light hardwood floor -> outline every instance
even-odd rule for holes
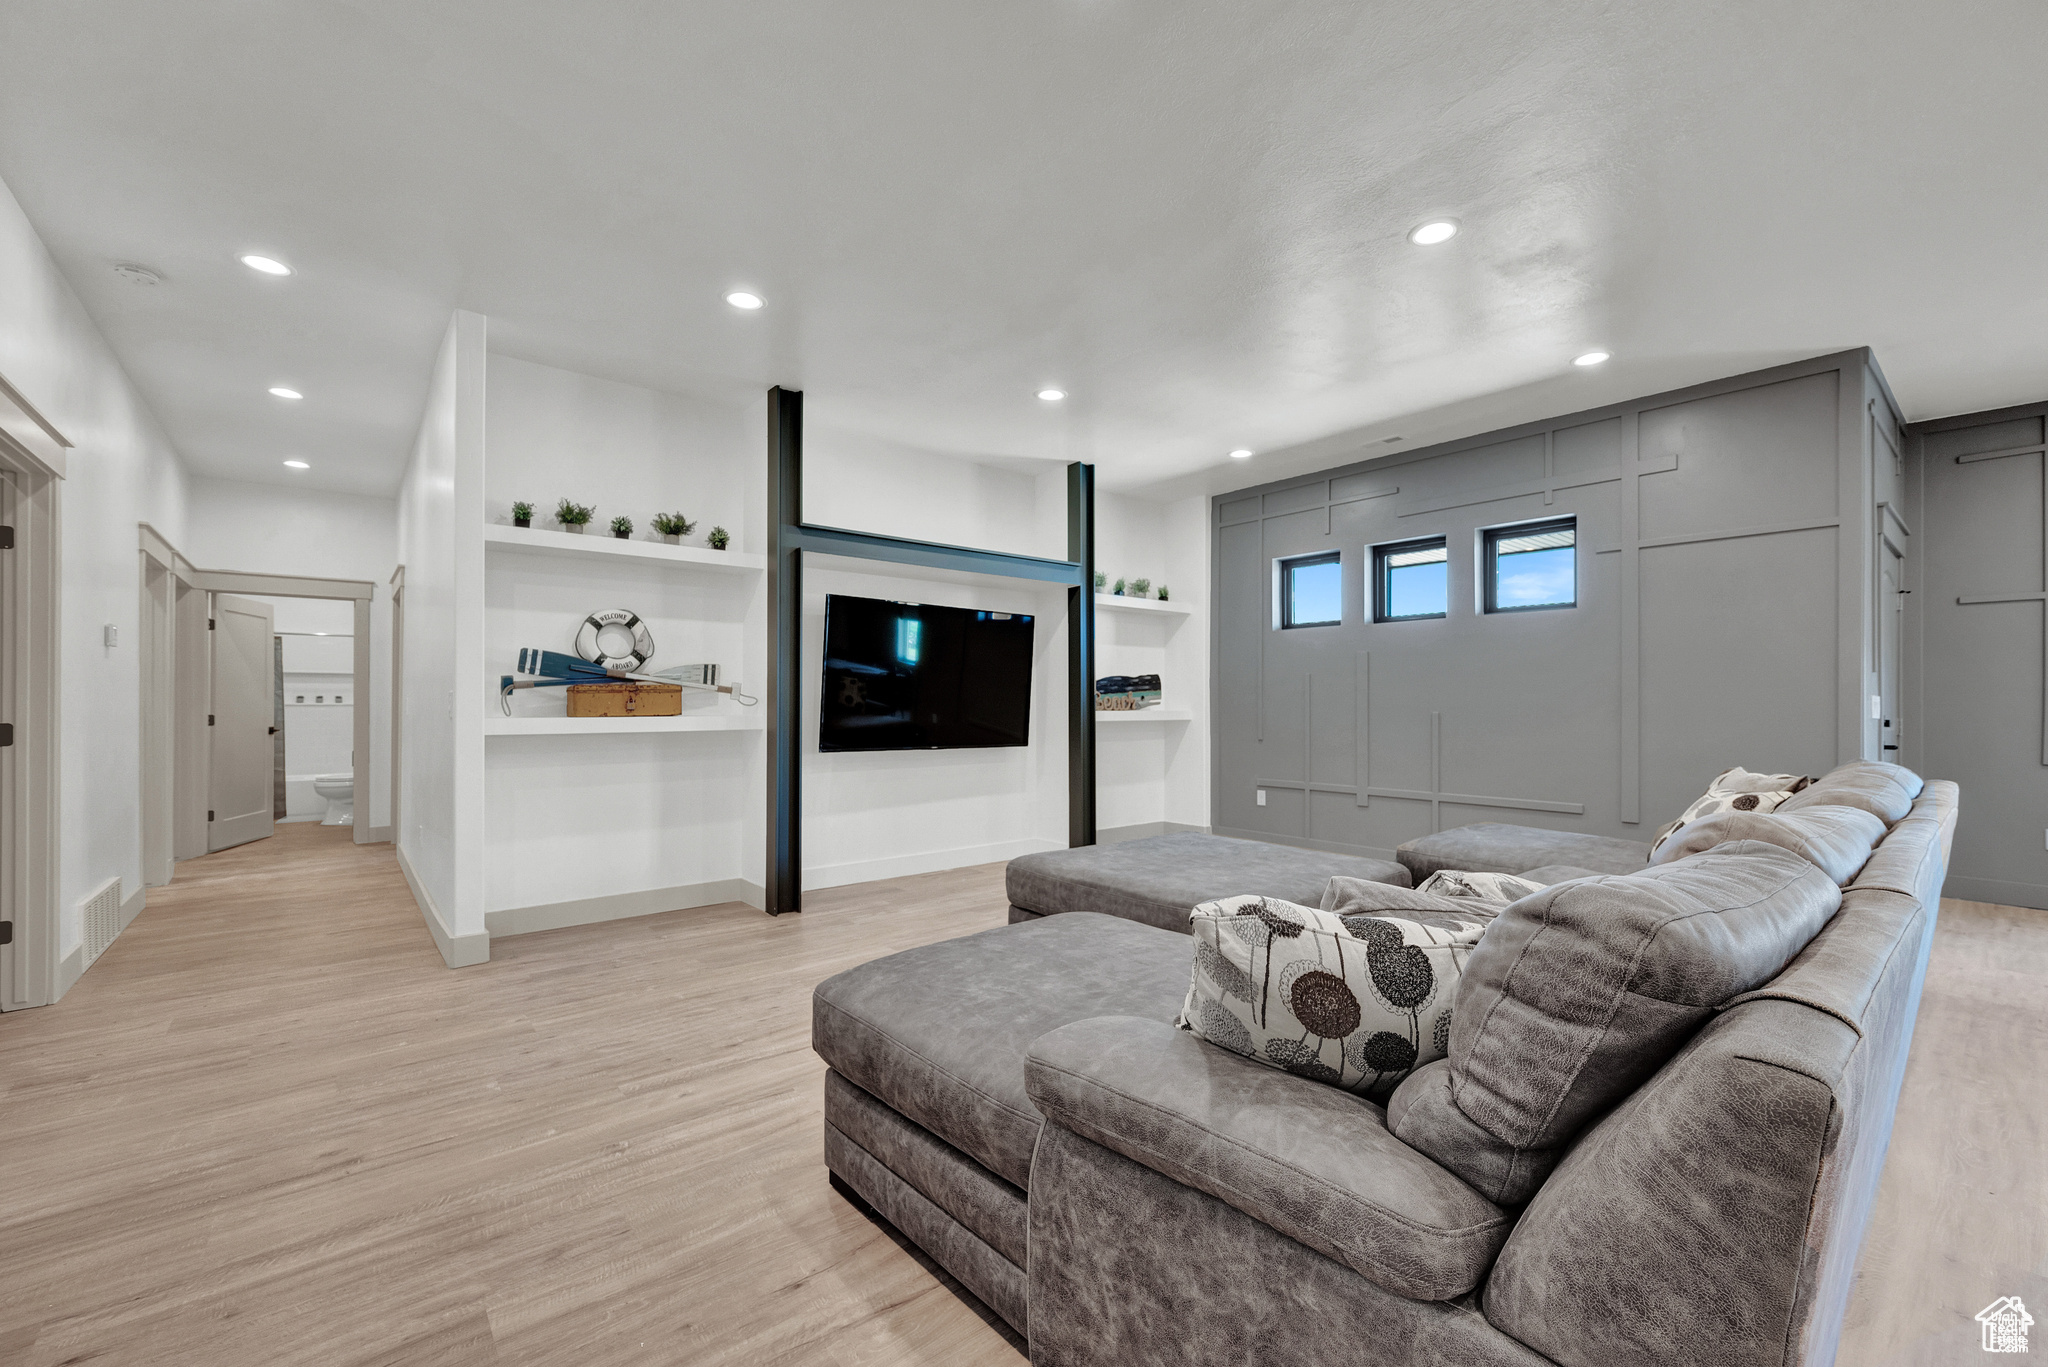
[[[62,1003],[0,1019],[0,1365],[553,1364],[1020,1364],[1018,1348],[887,1231],[830,1190],[820,1160],[821,1065],[808,1048],[808,989],[833,971],[897,949],[998,924],[1005,918],[999,865],[810,894],[804,916],[774,920],[735,905],[500,940],[488,965],[450,973],[427,937],[388,846],[353,846],[345,830],[295,824],[270,841],[189,862]],[[2048,1235],[2048,914],[1948,903],[1893,1148],[1841,1361],[1846,1366],[1975,1361],[1974,1311],[2000,1294],[2040,1300]]]

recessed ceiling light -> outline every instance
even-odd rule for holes
[[[142,286],[154,286],[160,283],[162,278],[157,272],[143,265],[132,263],[122,263],[114,266],[113,270],[116,275],[127,282]]]
[[[1594,350],[1580,355],[1574,358],[1573,365],[1581,367],[1587,367],[1599,365],[1610,359],[1610,353],[1603,350]]]
[[[1063,400],[1066,396],[1065,391],[1055,388],[1045,388],[1037,392],[1037,396],[1040,400],[1048,402],[1057,402]]]
[[[269,394],[278,398],[288,400],[298,400],[304,398],[300,392],[287,387],[278,386],[268,389]]]
[[[1249,449],[1239,448],[1229,452],[1230,458],[1239,460],[1251,458],[1255,452]]]
[[[302,470],[311,468],[307,462],[296,459],[287,459],[282,462],[287,467]]]
[[[1426,222],[1412,229],[1408,235],[1408,240],[1413,244],[1427,246],[1440,244],[1449,240],[1459,232],[1459,224],[1453,220],[1444,219]]]
[[[276,276],[287,276],[293,274],[292,268],[272,258],[254,254],[245,254],[239,258],[243,264],[261,273]]]
[[[757,310],[763,307],[764,301],[760,296],[746,291],[733,291],[725,296],[726,302],[732,306],[744,310]]]

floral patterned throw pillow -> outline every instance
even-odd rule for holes
[[[1212,1043],[1256,1061],[1382,1101],[1415,1067],[1447,1054],[1451,1006],[1462,966],[1485,929],[1483,922],[1461,927],[1425,924],[1390,912],[1340,914],[1249,894],[1200,905],[1190,913],[1196,955],[1190,988],[1177,1025]]]

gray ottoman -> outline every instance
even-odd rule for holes
[[[1649,844],[1607,837],[1499,823],[1479,823],[1421,837],[1398,846],[1397,857],[1416,883],[1441,869],[1522,875],[1547,866],[1569,866],[1568,878],[1596,874],[1624,875],[1639,871],[1648,865]],[[1566,881],[1555,872],[1538,882]]]
[[[1198,904],[1250,892],[1310,906],[1319,905],[1329,878],[1337,875],[1410,887],[1408,870],[1388,861],[1196,833],[1181,833],[1131,841],[1032,854],[1011,860],[1005,876],[1013,923],[1066,912],[1096,912],[1187,934],[1189,911]]]
[[[825,1154],[829,1170],[1018,1331],[1025,1333],[1026,1193],[1042,1118],[1025,1091],[1025,1058],[1031,1044],[1052,1029],[1101,1016],[1137,1016],[1167,1023],[1175,1019],[1188,989],[1193,953],[1191,940],[1123,920],[1080,914],[995,929],[890,955],[828,978],[814,992],[813,1046],[830,1068],[825,1081]]]

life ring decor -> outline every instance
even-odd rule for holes
[[[581,658],[609,669],[637,671],[643,668],[655,653],[655,645],[645,624],[636,613],[625,609],[609,609],[593,612],[584,620],[577,633],[575,648]],[[633,649],[627,654],[606,654],[601,643],[605,628],[619,628],[631,633]]]

